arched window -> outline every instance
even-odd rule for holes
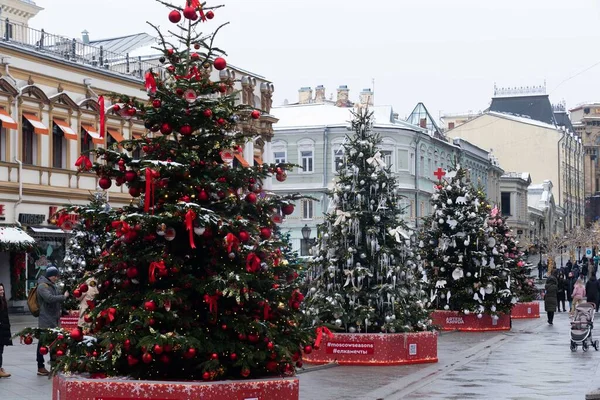
[[[300,167],[298,172],[301,174],[310,174],[314,173],[315,169],[315,142],[310,139],[304,139],[299,141],[297,145],[298,149],[298,158]]]
[[[287,163],[288,158],[287,155],[287,143],[281,140],[276,140],[278,141],[273,141],[271,146],[273,154],[273,157],[274,163],[278,164],[283,163]]]

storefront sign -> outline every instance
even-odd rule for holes
[[[0,221],[4,221],[5,219],[5,206],[4,204],[0,204]]]
[[[326,342],[326,354],[360,354],[365,355],[370,354],[374,354],[374,347],[375,347],[373,342]]]
[[[19,218],[18,219],[19,223],[26,225],[39,225],[44,223],[47,217],[43,214],[19,214]]]

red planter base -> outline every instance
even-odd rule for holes
[[[66,316],[60,318],[60,327],[64,329],[74,329],[78,327],[78,322],[79,318],[76,316]]]
[[[52,400],[126,400],[141,399],[168,400],[187,400],[191,399],[214,400],[284,400],[299,400],[299,381],[295,378],[261,379],[242,381],[196,382],[146,381],[138,381],[114,379],[88,379],[78,376],[66,376],[61,374],[53,377]]]
[[[437,332],[419,332],[417,333],[383,334],[336,333],[332,339],[325,337],[318,350],[313,350],[311,354],[305,354],[302,359],[309,364],[324,364],[336,361],[341,365],[393,365],[437,362]]]
[[[540,306],[539,302],[527,302],[525,303],[516,303],[511,310],[511,318],[516,319],[529,319],[540,318]]]
[[[432,323],[440,328],[440,330],[449,331],[470,331],[474,332],[489,331],[495,331],[510,330],[511,327],[510,316],[505,314],[500,315],[498,319],[493,320],[490,315],[483,314],[482,318],[478,318],[476,314],[470,314],[466,315],[457,311],[453,311],[435,310],[431,314]]]

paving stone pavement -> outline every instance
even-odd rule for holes
[[[586,354],[580,349],[574,354],[569,349],[569,321],[567,313],[556,313],[553,327],[547,324],[545,314],[538,320],[514,320],[512,331],[476,333],[442,332],[439,337],[438,348],[439,363],[389,367],[343,366],[310,367],[299,374],[301,400],[332,400],[355,399],[367,400],[422,399],[512,399],[516,400],[555,399],[583,399],[587,393],[600,387],[600,353],[591,349]],[[15,346],[4,348],[4,368],[14,375],[10,378],[0,379],[0,400],[51,400],[51,382],[48,378],[36,376],[35,345],[20,345],[16,339]],[[11,318],[14,333],[26,326],[35,325],[37,321],[29,316],[13,316]],[[600,327],[595,332],[600,340]]]

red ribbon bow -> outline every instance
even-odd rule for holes
[[[202,6],[200,2],[200,0],[191,0],[190,3],[190,4],[194,9],[198,9],[199,11],[201,20],[204,22],[207,20],[202,8]]]
[[[145,75],[145,87],[148,93],[151,94],[155,94],[157,86],[155,78],[153,73],[150,69]]]
[[[166,271],[166,267],[164,263],[165,262],[161,260],[160,262],[152,262],[149,267],[149,282],[151,283],[155,283],[156,281],[155,272],[157,269],[160,273]]]
[[[326,327],[318,327],[316,330],[317,336],[314,345],[315,348],[318,348],[320,345],[323,337],[323,333],[324,333],[331,339],[334,337],[333,333]]]
[[[252,273],[257,272],[260,268],[261,259],[254,253],[249,253],[247,257],[246,269],[247,271]]]
[[[234,234],[230,233],[228,233],[225,238],[225,242],[227,246],[227,250],[229,254],[233,251],[231,250],[237,250],[239,247],[239,240]]]
[[[75,162],[75,166],[84,171],[89,171],[92,167],[92,163],[90,159],[86,156],[85,155],[81,155]]]
[[[204,300],[209,306],[209,311],[214,313],[216,314],[217,313],[218,301],[219,296],[215,294],[211,296],[207,294],[204,295]]]
[[[193,223],[197,216],[195,212],[193,210],[189,209],[186,214],[185,217],[185,221],[186,229],[188,230],[189,234],[190,247],[194,249],[196,248],[194,240],[193,229],[194,229],[193,224]]]
[[[146,181],[146,185],[144,203],[144,212],[148,212],[152,203],[154,203],[154,191],[153,172],[151,168],[146,168],[146,174],[145,172]],[[154,214],[154,208],[151,213]]]
[[[99,95],[98,100],[98,104],[100,109],[100,113],[99,117],[100,121],[100,133],[99,131],[100,138],[104,138],[105,134],[105,104],[104,97]]]
[[[264,319],[266,322],[269,318],[269,315],[271,310],[270,306],[268,302],[265,302],[264,309]]]
[[[108,318],[109,322],[110,322],[114,321],[116,313],[116,309],[112,307],[108,309]]]

